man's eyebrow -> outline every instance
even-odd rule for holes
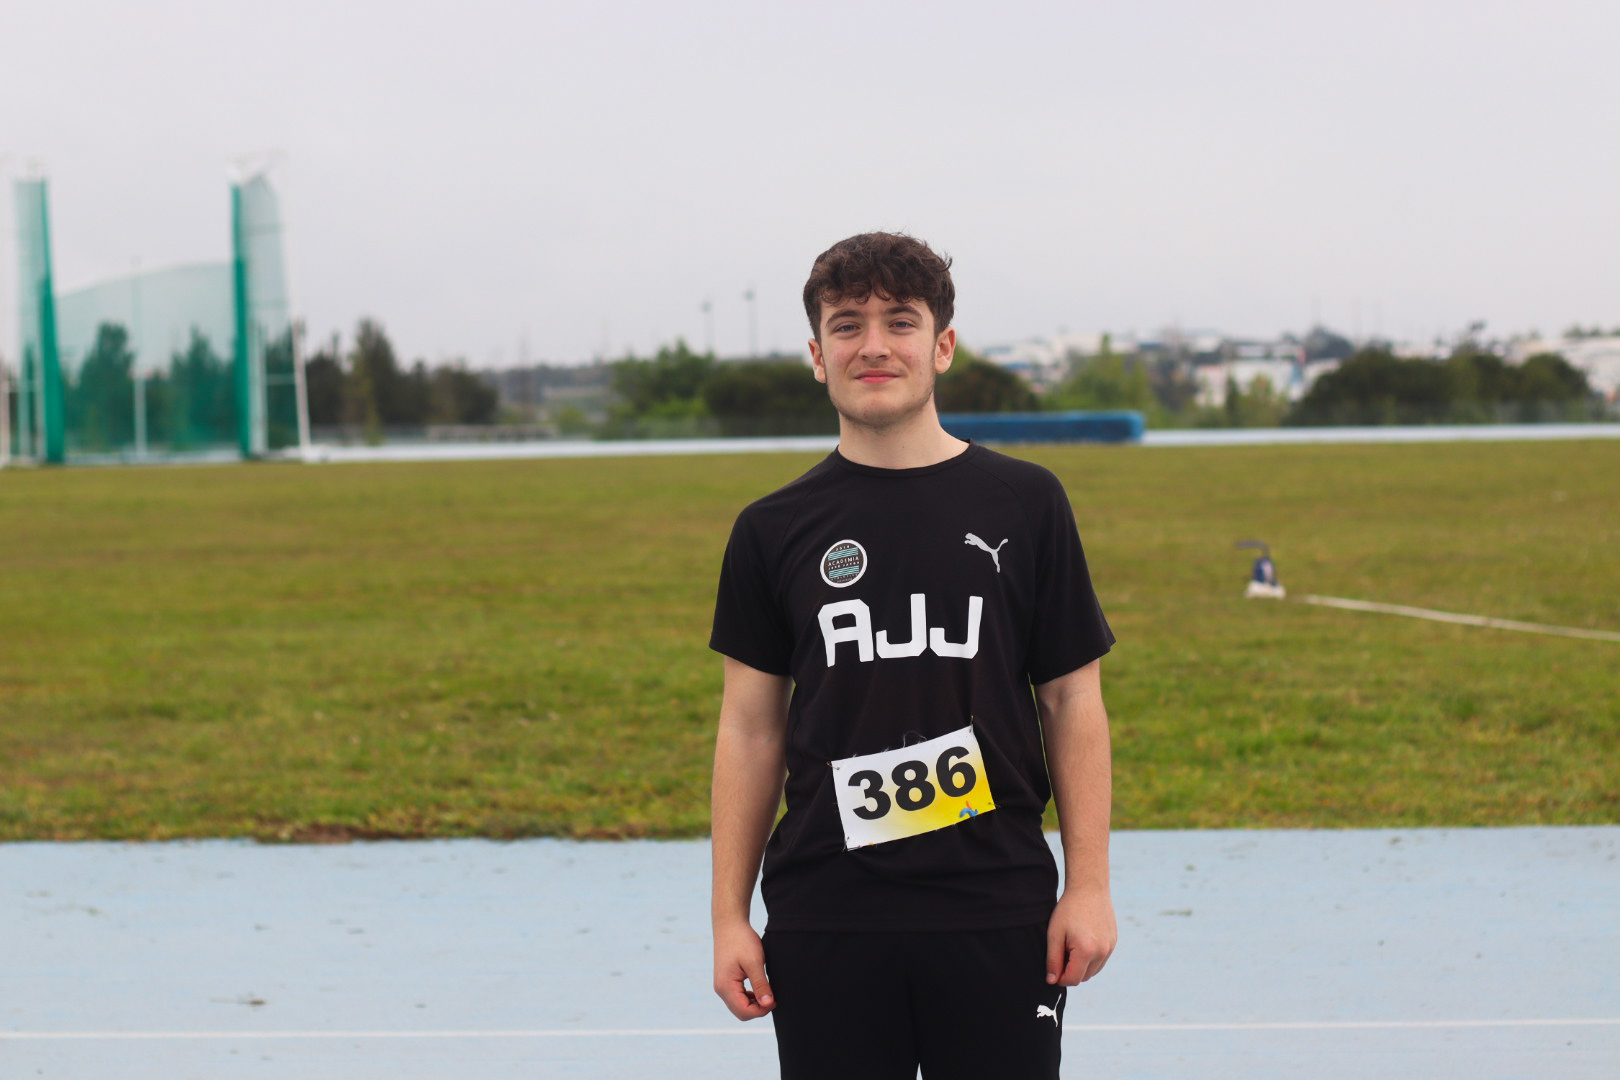
[[[908,314],[920,316],[921,310],[914,304],[907,301],[893,304],[884,310],[883,315]],[[829,324],[839,319],[848,318],[859,318],[864,313],[855,307],[845,307],[832,312],[825,317],[824,322]]]

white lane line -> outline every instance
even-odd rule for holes
[[[1620,632],[1565,627],[1445,612],[1415,607],[1324,596],[1307,595],[1300,598],[1305,603],[1351,610],[1399,615],[1449,623],[1604,641],[1620,642]]]
[[[1064,1031],[1117,1032],[1231,1031],[1260,1030],[1343,1030],[1477,1028],[1516,1028],[1594,1026],[1620,1026],[1620,1018],[1541,1018],[1533,1019],[1382,1021],[1331,1021],[1187,1023],[1095,1025],[1064,1025]]]
[[[212,1039],[249,1040],[506,1039],[750,1036],[772,1034],[770,1025],[717,1028],[651,1029],[438,1030],[360,1031],[281,1031],[103,1032],[85,1031],[37,1032],[0,1031],[0,1040],[195,1040]],[[1537,1018],[1531,1019],[1392,1020],[1356,1021],[1282,1021],[1116,1024],[1065,1024],[1065,1032],[1167,1032],[1278,1030],[1387,1030],[1465,1028],[1538,1028],[1620,1026],[1620,1018]]]
[[[188,1040],[221,1039],[261,1040],[270,1039],[306,1040],[447,1039],[512,1039],[653,1037],[758,1035],[773,1033],[771,1026],[750,1026],[746,1028],[641,1029],[464,1030],[278,1031],[60,1032],[0,1032],[0,1040]]]

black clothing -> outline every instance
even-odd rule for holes
[[[1115,641],[1096,600],[1066,493],[1048,469],[973,445],[955,458],[924,468],[891,470],[852,464],[836,451],[797,480],[748,506],[738,517],[726,550],[710,646],[745,665],[794,679],[787,729],[787,811],[766,847],[763,887],[771,931],[980,930],[1046,923],[1054,903],[1058,872],[1040,826],[1050,790],[1032,686],[1066,674],[1104,655]],[[899,823],[914,806],[943,797],[970,773],[987,787],[994,809],[965,805],[953,822],[900,838],[853,847],[849,838],[869,815]],[[982,753],[983,776],[944,755],[836,781],[830,762],[914,745],[970,727]],[[839,791],[862,809],[840,814]]]
[[[978,931],[865,933],[767,931],[763,942],[776,1006],[772,1014],[783,1080],[915,1080],[919,1066],[926,1080],[981,1080],[1004,1077],[1019,1080],[1058,1080],[1066,990],[1045,984],[1045,924]]]

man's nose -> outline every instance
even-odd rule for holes
[[[889,353],[887,338],[881,326],[874,325],[867,328],[860,342],[860,354],[864,357],[883,356]]]

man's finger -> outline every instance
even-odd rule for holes
[[[1077,985],[1081,982],[1086,963],[1085,958],[1078,949],[1069,949],[1065,964],[1057,980],[1057,984],[1067,987],[1072,987]]]
[[[1100,971],[1108,956],[1092,943],[1083,941],[1070,943],[1066,937],[1054,935],[1055,940],[1049,938],[1047,983],[1071,987],[1085,981]]]
[[[768,1011],[774,1006],[774,1000],[769,982],[762,964],[756,963],[745,964],[745,972],[752,990],[752,997],[759,1007]]]
[[[718,992],[726,1007],[737,1019],[745,1021],[757,1018],[765,1014],[765,1010],[755,1003],[753,996],[739,975]]]
[[[1046,980],[1049,985],[1058,983],[1062,976],[1067,952],[1064,938],[1061,932],[1049,929],[1048,933],[1046,967]]]

